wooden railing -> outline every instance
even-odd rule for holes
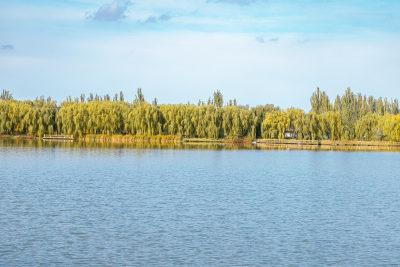
[[[74,140],[74,139],[73,135],[44,135],[43,138],[45,140]]]

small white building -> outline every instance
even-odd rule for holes
[[[286,132],[285,130],[284,137],[288,139],[292,139],[297,138],[297,133],[295,131],[291,130],[287,130]]]

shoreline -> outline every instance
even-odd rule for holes
[[[285,145],[308,146],[332,146],[339,147],[337,146],[350,147],[400,147],[400,142],[380,141],[367,141],[353,140],[349,141],[341,140],[308,140],[286,139],[257,139],[252,142],[257,145]]]
[[[125,135],[110,135],[112,136],[97,134],[99,135],[91,135],[91,134],[81,137],[73,137],[69,135],[51,135],[40,137],[32,135],[6,135],[2,134],[4,135],[0,135],[0,139],[18,139],[51,141],[67,141],[90,142],[131,143],[151,142],[162,143],[187,143],[191,144],[202,143],[229,144],[239,144],[237,145],[246,144],[251,145],[253,140],[246,138],[228,138],[220,139],[198,138],[188,138],[172,135],[161,135],[147,136]]]
[[[145,136],[121,135],[114,135],[110,136],[104,135],[87,135],[83,137],[71,139],[63,139],[63,135],[58,138],[41,138],[31,135],[0,135],[0,139],[24,140],[50,142],[88,143],[95,143],[113,145],[111,144],[122,145],[129,145],[140,144],[177,146],[181,145],[200,146],[208,145],[240,147],[244,148],[259,149],[302,150],[334,150],[357,151],[400,151],[400,142],[378,141],[362,141],[356,140],[352,141],[336,140],[308,140],[286,139],[257,139],[253,140],[245,138],[232,138],[218,139],[196,138],[185,138],[178,136],[172,136],[158,135],[149,137]]]

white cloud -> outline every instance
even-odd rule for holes
[[[263,36],[259,35],[261,36],[257,36],[256,39],[256,41],[260,43],[272,42],[272,43],[280,41],[279,40],[279,38],[277,37],[267,38]]]
[[[3,50],[14,50],[14,45],[10,44],[2,44],[1,46],[0,44],[0,49]]]
[[[128,0],[114,0],[113,2],[109,4],[105,4],[98,9],[92,16],[89,17],[93,19],[93,20],[102,21],[117,21],[122,19],[125,18],[125,13],[129,7],[133,3]]]
[[[207,0],[207,2],[212,3],[226,3],[231,4],[244,5],[248,5],[256,2],[258,0]]]
[[[167,14],[164,14],[157,17],[158,16],[150,16],[146,19],[142,21],[139,20],[139,23],[144,24],[151,24],[160,22],[164,22],[170,20],[172,18],[171,16]]]

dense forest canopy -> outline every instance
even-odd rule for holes
[[[332,103],[326,93],[317,88],[310,98],[311,110],[307,113],[300,109],[290,108],[284,110],[270,104],[253,107],[238,105],[236,99],[227,101],[224,106],[224,99],[220,91],[216,91],[207,102],[199,101],[197,105],[193,104],[168,104],[159,105],[156,98],[150,103],[146,101],[140,87],[134,100],[131,104],[125,100],[122,92],[113,96],[108,95],[102,96],[91,94],[87,98],[84,94],[75,98],[69,97],[59,105],[50,98],[39,97],[33,101],[29,100],[21,101],[15,100],[8,91],[3,90],[0,97],[0,134],[28,134],[40,136],[47,134],[68,134],[80,137],[90,134],[128,134],[144,136],[163,135],[175,135],[184,137],[205,138],[231,138],[244,137],[252,139],[259,138],[270,138],[275,139],[292,138],[312,140],[328,139],[333,140],[377,140],[400,141],[400,124],[399,103],[397,99],[391,100],[362,95],[353,93],[349,87],[342,97],[338,95]]]

